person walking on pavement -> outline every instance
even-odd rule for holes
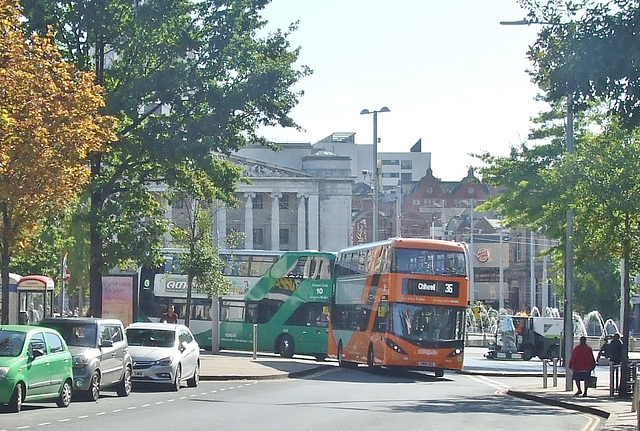
[[[161,322],[176,324],[178,323],[178,317],[177,313],[174,312],[174,306],[175,305],[171,304],[168,307],[167,312],[163,314],[162,319],[161,317]]]
[[[587,343],[585,335],[580,338],[580,343],[573,349],[569,363],[569,367],[573,372],[573,378],[576,382],[577,388],[576,396],[582,395],[583,397],[587,397],[587,390],[589,386],[590,374],[593,369],[595,369],[596,363],[593,354],[592,348]],[[584,391],[581,390],[580,382],[584,382]]]
[[[611,363],[615,365],[619,365],[621,363],[622,359],[623,343],[620,337],[620,333],[615,333],[612,339],[608,348],[608,355]]]

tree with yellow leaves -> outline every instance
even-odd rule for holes
[[[27,246],[30,238],[44,218],[61,210],[80,193],[90,177],[89,154],[106,151],[108,144],[116,140],[115,129],[118,123],[114,118],[99,114],[104,105],[101,87],[94,84],[94,74],[79,71],[70,64],[65,62],[49,37],[25,36],[21,27],[22,11],[18,0],[0,0],[0,241],[2,266],[1,271],[2,286],[9,286],[9,265],[12,252],[17,248]],[[8,323],[9,290],[3,287],[1,322]]]

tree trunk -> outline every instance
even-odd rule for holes
[[[620,397],[628,397],[627,381],[629,380],[629,359],[628,355],[630,326],[630,291],[629,268],[630,246],[629,242],[630,222],[628,214],[625,218],[625,235],[622,246],[623,248],[624,270],[622,275],[623,279],[623,294],[621,298],[622,303],[623,317],[622,339],[623,343],[619,390],[618,392]]]
[[[2,307],[1,324],[9,324],[9,288],[10,290],[9,282],[9,264],[10,260],[9,245],[9,232],[11,228],[11,223],[8,216],[6,205],[3,203],[1,207],[3,222],[1,251],[2,255],[2,267],[1,271],[2,291]]]
[[[102,282],[101,273],[103,261],[102,256],[102,240],[98,224],[99,222],[102,204],[102,195],[100,191],[94,190],[91,194],[91,203],[89,219],[90,229],[90,266],[89,270],[90,298],[90,306],[88,315],[94,317],[102,317]],[[94,154],[91,158],[91,164],[92,178],[97,178],[100,172],[101,166],[101,154]]]
[[[185,318],[184,316],[186,326],[189,326],[190,318],[192,292],[192,288],[193,280],[194,278],[192,274],[188,274],[187,285],[187,292],[185,312]]]

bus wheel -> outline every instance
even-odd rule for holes
[[[346,367],[346,364],[344,360],[343,359],[343,348],[342,341],[340,341],[338,346],[337,355],[338,363],[339,367]]]
[[[528,361],[534,356],[534,354],[533,347],[530,345],[525,345],[523,351],[523,360]]]
[[[293,340],[289,334],[285,334],[280,336],[277,343],[277,352],[284,358],[291,358],[294,353],[294,344]]]
[[[374,351],[373,346],[370,342],[367,355],[367,364],[369,368],[373,368],[374,366]]]
[[[435,372],[435,376],[436,378],[440,378],[444,376],[444,369],[436,369]]]

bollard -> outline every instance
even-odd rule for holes
[[[257,360],[257,324],[254,324],[253,327],[253,359],[254,361]]]
[[[553,387],[557,387],[558,383],[558,358],[553,357]]]
[[[545,388],[546,389],[548,385],[547,382],[548,375],[547,370],[547,359],[543,360],[543,388]]]

